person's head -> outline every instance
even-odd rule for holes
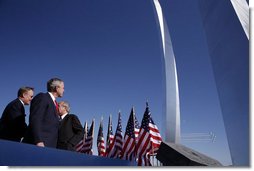
[[[18,94],[17,95],[19,99],[23,101],[24,105],[29,105],[34,95],[34,88],[30,87],[22,87],[18,90]]]
[[[64,92],[64,84],[63,80],[62,80],[58,78],[54,78],[50,79],[47,83],[47,91],[52,93],[55,97],[62,97]]]
[[[70,112],[70,106],[68,102],[64,101],[60,101],[58,104],[59,106],[59,115],[61,116],[65,114]]]

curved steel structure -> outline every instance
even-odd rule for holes
[[[164,19],[162,9],[160,4],[158,0],[153,0],[153,1],[158,19],[160,28],[161,37],[163,49],[163,53],[165,65],[165,75],[166,87],[166,91],[165,118],[166,124],[165,137],[166,137],[165,141],[168,142],[179,143],[180,141],[180,110],[179,93],[178,82],[176,64],[171,40],[167,24]]]

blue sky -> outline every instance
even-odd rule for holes
[[[0,5],[0,55],[1,59],[0,72],[2,94],[0,102],[0,110],[4,110],[5,105],[15,98],[19,87],[27,85],[35,87],[35,94],[46,91],[46,82],[53,77],[59,77],[65,81],[65,93],[63,98],[58,100],[68,100],[71,106],[71,112],[77,115],[82,123],[95,119],[95,137],[98,132],[100,117],[104,117],[104,135],[106,139],[108,118],[111,113],[113,117],[113,129],[115,133],[118,111],[121,110],[124,132],[132,106],[135,107],[136,114],[140,123],[145,109],[145,102],[148,100],[152,115],[163,137],[165,134],[162,123],[163,119],[164,87],[163,59],[160,39],[154,10],[151,1],[143,0],[138,1],[134,0],[77,0],[73,1],[67,0],[40,0],[36,1],[28,0],[21,1],[9,0],[1,0]],[[181,143],[218,160],[225,165],[230,165],[231,161],[214,80],[206,45],[204,34],[196,0],[186,1],[173,0],[167,1],[162,1],[171,36],[176,59],[179,83],[181,122],[181,134],[213,132],[216,136],[215,142],[192,142],[182,141]],[[94,145],[94,150],[97,154],[95,142],[95,138]],[[29,116],[29,107],[25,111]]]

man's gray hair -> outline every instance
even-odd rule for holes
[[[71,112],[70,111],[70,106],[68,102],[66,101],[60,101],[59,104],[60,105],[64,106],[66,109],[67,113]]]
[[[57,87],[61,84],[59,83],[62,83],[64,81],[58,78],[53,78],[51,79],[47,82],[47,91],[50,92],[55,92]]]

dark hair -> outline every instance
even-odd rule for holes
[[[57,78],[54,78],[50,79],[47,83],[47,91],[50,92],[55,92],[57,87],[57,85],[58,87],[60,83],[63,82],[61,79]]]
[[[19,97],[23,97],[23,94],[29,91],[30,90],[34,91],[34,88],[32,87],[25,86],[27,87],[21,87],[18,91],[17,96]]]

